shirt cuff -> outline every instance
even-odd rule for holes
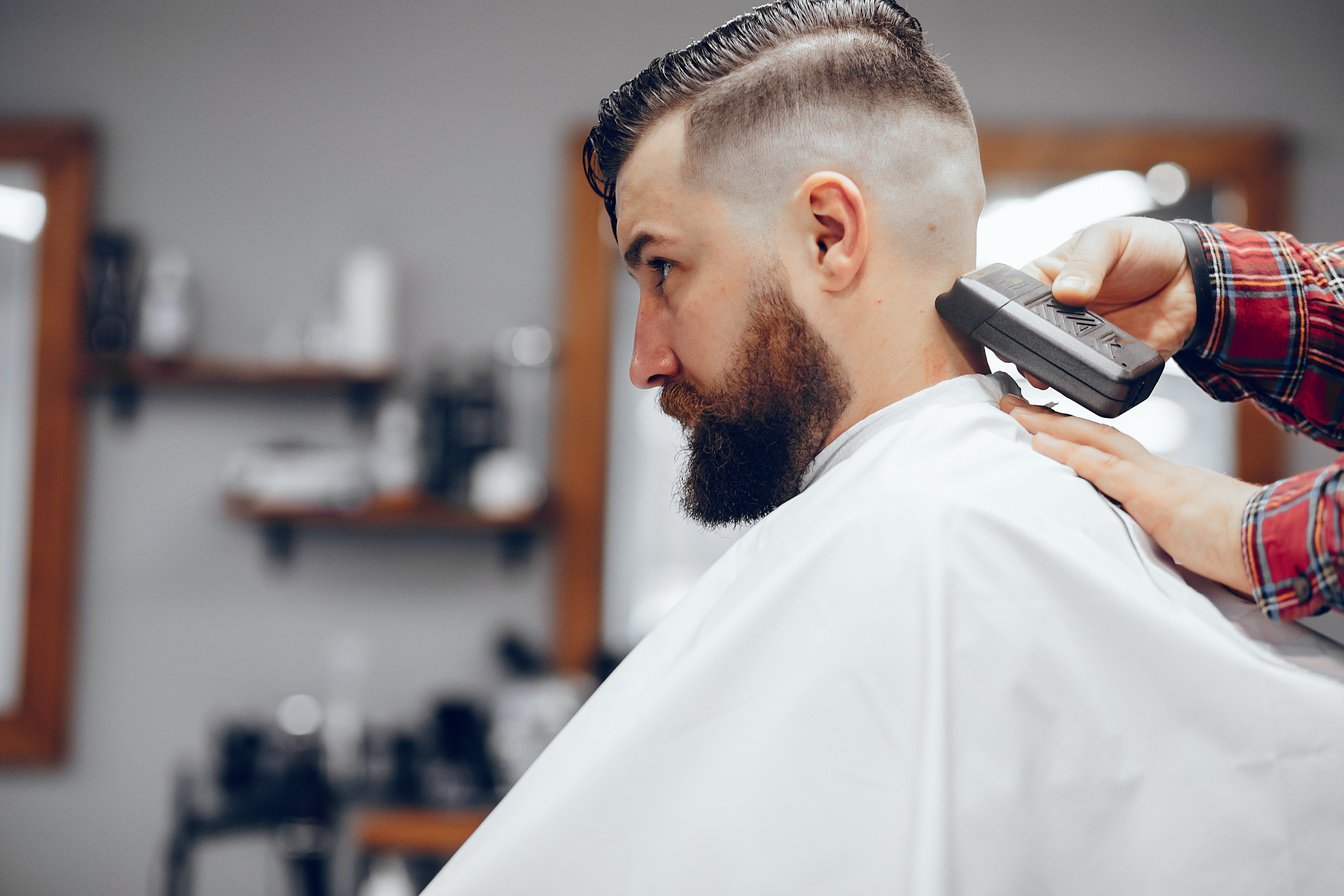
[[[1177,362],[1206,393],[1221,401],[1236,401],[1250,397],[1284,425],[1295,425],[1283,419],[1283,406],[1291,404],[1304,362],[1305,321],[1293,302],[1284,300],[1283,293],[1292,289],[1284,274],[1282,234],[1253,231],[1227,224],[1210,225],[1184,221],[1183,242],[1191,229],[1200,238],[1199,252],[1187,242],[1187,257],[1195,264],[1206,264],[1205,276],[1193,276],[1197,291],[1197,324],[1185,345],[1174,357]]]
[[[1202,236],[1195,222],[1184,220],[1171,221],[1181,235],[1185,248],[1196,300],[1196,322],[1190,335],[1182,346],[1181,351],[1200,348],[1208,341],[1214,318],[1214,298],[1209,271],[1209,266]]]
[[[1252,587],[1251,596],[1267,617],[1286,621],[1327,612],[1330,608],[1319,562],[1314,562],[1309,538],[1311,505],[1320,471],[1311,471],[1263,487],[1246,505],[1242,519],[1242,559]]]

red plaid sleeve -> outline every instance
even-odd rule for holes
[[[1242,530],[1243,557],[1252,585],[1252,596],[1263,611],[1272,618],[1288,620],[1323,613],[1332,609],[1344,611],[1344,590],[1341,586],[1341,568],[1344,562],[1344,457],[1328,467],[1286,479],[1264,488],[1245,508]]]
[[[1344,447],[1344,244],[1303,244],[1286,233],[1263,233],[1225,225],[1196,225],[1208,267],[1208,291],[1200,297],[1207,331],[1176,359],[1207,392],[1222,400],[1251,399],[1283,427],[1297,430],[1333,447]],[[1322,470],[1305,473],[1267,486],[1248,504],[1243,517],[1243,556],[1257,602],[1271,618],[1288,619],[1344,608],[1341,569],[1344,563],[1344,461],[1343,457]]]
[[[1303,244],[1289,234],[1252,231],[1229,225],[1197,225],[1208,265],[1209,292],[1203,297],[1211,310],[1204,339],[1176,355],[1177,362],[1211,395],[1226,402],[1250,398],[1284,427],[1300,431],[1320,442],[1344,449],[1344,244]]]

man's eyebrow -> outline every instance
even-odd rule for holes
[[[623,253],[624,264],[631,273],[637,273],[643,261],[643,253],[650,243],[670,242],[671,240],[666,236],[654,233],[644,232],[635,238]]]
[[[654,239],[654,234],[644,233],[634,239],[623,253],[623,258],[626,268],[633,273],[639,268],[644,248]]]

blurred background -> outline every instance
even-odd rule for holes
[[[676,431],[624,382],[631,301],[610,266],[595,202],[576,189],[579,141],[603,96],[661,52],[684,45],[746,7],[727,0],[524,2],[111,2],[6,0],[0,7],[0,119],[83,121],[95,139],[80,351],[82,455],[76,467],[67,724],[50,756],[0,764],[0,896],[161,893],[399,893],[418,886],[600,677],[732,537],[679,526],[672,496]],[[1097,4],[1050,0],[930,0],[909,6],[960,78],[983,131],[1047,133],[1053,147],[1104,130],[1150,135],[1171,128],[1270,134],[1274,220],[1249,221],[1319,240],[1344,238],[1344,122],[1336,112],[1344,75],[1327,0]],[[34,313],[13,300],[0,316],[11,422],[0,434],[0,496],[26,493],[25,392]],[[1245,429],[1186,384],[1173,386],[1193,417],[1151,424],[1174,457],[1198,448],[1209,465],[1245,472]],[[23,639],[23,513],[10,513],[0,554],[11,694],[0,687],[0,717],[20,703]],[[1332,455],[1287,439],[1255,455],[1280,475],[1326,462]],[[1074,171],[990,184],[1004,202],[1073,180]],[[4,237],[5,287],[21,294],[38,274]],[[30,167],[0,158],[0,188],[41,193]],[[1246,200],[1209,183],[1200,209],[1246,216]],[[1050,249],[1052,232],[1022,258]],[[65,213],[49,197],[48,222]]]

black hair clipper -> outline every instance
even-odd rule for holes
[[[992,264],[957,279],[952,289],[936,298],[936,311],[950,326],[1045,382],[1069,398],[1101,417],[1115,417],[1149,397],[1161,374],[1164,362],[1152,348],[1084,308],[1065,305],[1053,299],[1051,288],[1030,275],[1004,264]]]

